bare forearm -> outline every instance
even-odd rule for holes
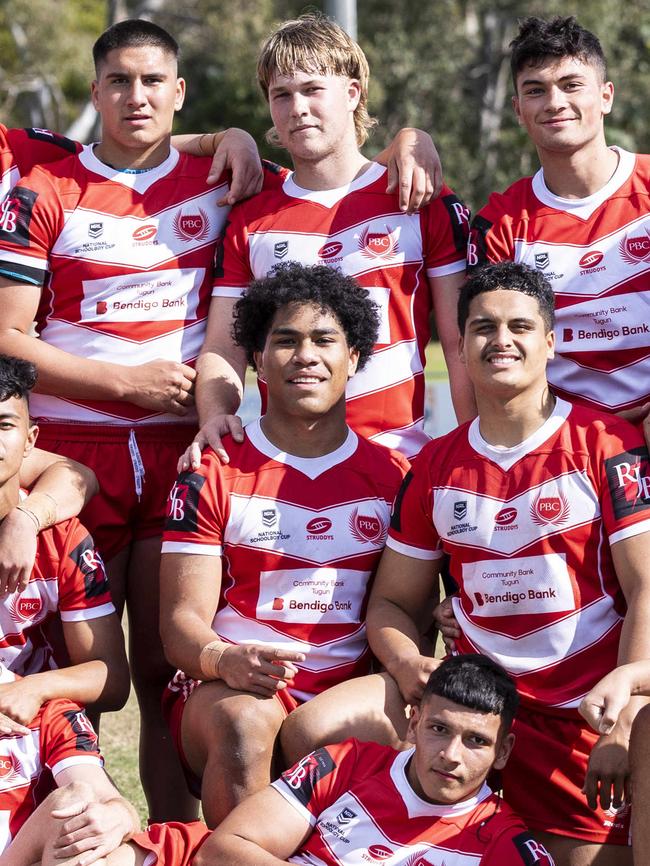
[[[243,354],[233,354],[227,357],[212,351],[206,351],[199,356],[197,363],[196,401],[200,423],[204,424],[216,415],[228,415],[236,413],[243,395],[246,365],[246,360]]]
[[[39,374],[35,390],[40,393],[84,399],[129,399],[129,368],[123,365],[91,360],[70,354],[15,329],[0,331],[0,341],[5,353],[32,361],[38,368]]]
[[[475,418],[477,414],[477,409],[473,385],[469,379],[465,366],[460,361],[456,352],[445,355],[449,378],[452,402],[458,423],[462,424]]]
[[[97,478],[91,469],[73,460],[61,458],[51,462],[34,481],[31,491],[22,504],[37,515],[42,529],[77,515],[98,490]]]
[[[171,144],[178,150],[193,156],[213,156],[224,136],[224,131],[219,132],[196,134],[192,133],[175,135],[171,136]]]
[[[420,657],[419,645],[420,639],[419,631],[413,618],[397,605],[385,599],[378,599],[370,603],[367,618],[367,628],[368,640],[373,653],[393,677],[398,679],[399,667],[410,660],[414,662]]]
[[[128,696],[128,685],[123,677],[109,675],[109,666],[102,660],[94,660],[62,668],[32,674],[30,680],[33,687],[37,689],[42,697],[42,702],[54,699],[68,699],[99,712],[114,711],[119,710],[124,704]]]
[[[168,621],[161,623],[161,634],[166,657],[170,664],[182,670],[189,676],[199,679],[216,679],[220,651],[230,645],[221,641],[216,633],[197,615],[175,611]],[[211,647],[212,652],[206,648]]]
[[[288,862],[277,857],[267,851],[259,845],[243,837],[234,834],[224,833],[217,829],[200,849],[193,862],[195,866],[249,866],[284,866]]]

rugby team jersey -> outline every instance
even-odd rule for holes
[[[95,619],[115,612],[103,564],[86,529],[73,517],[39,533],[35,563],[27,587],[21,592],[3,596],[0,600],[0,663],[19,675],[30,674],[57,667],[49,632],[55,618],[70,622]]]
[[[0,221],[0,273],[3,277],[43,287],[36,320],[39,337],[53,346],[82,357],[132,366],[162,358],[192,365],[202,345],[213,277],[214,245],[224,226],[227,210],[215,205],[227,188],[223,178],[215,187],[205,184],[211,159],[186,156],[172,148],[165,162],[142,173],[119,172],[98,160],[90,145],[78,155],[33,170],[14,187],[4,203]],[[178,417],[118,401],[94,401],[34,393],[30,406],[33,416],[53,420],[119,424],[178,422]],[[188,424],[196,420],[194,412],[183,418]]]
[[[20,177],[28,173],[35,165],[52,162],[78,152],[81,145],[51,131],[37,128],[19,129],[11,129],[0,123],[0,201],[18,181]]]
[[[461,589],[453,609],[463,634],[456,644],[460,652],[482,652],[501,663],[515,679],[522,698],[533,706],[574,708],[599,679],[616,666],[618,645],[626,605],[614,570],[610,546],[621,540],[650,530],[650,470],[647,451],[639,432],[625,421],[559,400],[552,414],[532,436],[514,448],[497,449],[481,438],[478,419],[429,444],[418,457],[397,498],[387,546],[414,558],[433,559],[449,553],[451,573]]]
[[[287,261],[330,265],[357,279],[380,308],[380,331],[375,351],[367,366],[350,380],[347,391],[349,425],[363,435],[412,457],[428,439],[423,429],[425,348],[430,336],[431,291],[427,279],[462,272],[465,268],[468,211],[447,186],[439,197],[416,214],[400,213],[397,195],[386,194],[386,169],[372,162],[365,173],[344,188],[316,191],[299,188],[290,173],[280,188],[259,195],[234,207],[231,213],[221,252],[218,256],[214,296],[237,297],[253,278],[265,277],[276,264]]]
[[[650,157],[617,149],[620,164],[609,182],[600,191],[584,199],[562,199],[550,192],[545,183],[542,169],[534,177],[521,179],[502,194],[494,194],[473,220],[468,252],[468,267],[501,260],[514,260],[538,269],[550,282],[556,294],[556,357],[548,365],[548,379],[557,394],[592,407],[614,412],[641,405],[650,399],[650,220]]]
[[[301,848],[288,861],[309,866],[360,866],[381,863],[391,866],[523,866],[529,864],[553,866],[553,861],[542,846],[533,839],[517,815],[485,785],[472,799],[449,805],[437,805],[421,799],[412,788],[407,776],[407,767],[415,749],[398,752],[390,747],[350,739],[336,745],[321,748],[304,758],[280,777],[272,786],[310,823],[313,831]]]
[[[39,804],[56,787],[55,778],[64,769],[77,765],[103,766],[96,735],[91,724],[80,707],[73,702],[59,699],[47,702],[32,721],[26,726],[30,729],[28,734],[0,734],[0,854],[6,849],[21,827]],[[15,678],[13,674],[0,666],[0,683],[12,682]]]
[[[279,451],[263,434],[259,420],[246,426],[246,437],[242,445],[227,439],[230,462],[224,466],[211,449],[204,451],[200,470],[181,474],[170,495],[167,525],[163,539],[163,552],[223,556],[221,598],[211,626],[224,641],[277,646],[306,654],[290,690],[297,699],[306,699],[336,683],[368,672],[369,660],[365,624],[368,591],[385,541],[391,504],[406,470],[405,458],[348,432],[346,440],[336,451],[319,458],[300,458]]]

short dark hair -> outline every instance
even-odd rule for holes
[[[323,265],[307,266],[294,261],[277,265],[267,277],[253,281],[235,304],[232,332],[235,342],[245,349],[249,363],[254,367],[254,353],[263,350],[274,317],[280,309],[293,303],[309,304],[332,313],[343,329],[348,345],[359,352],[358,370],[363,367],[371,355],[378,336],[379,318],[377,305],[370,299],[368,291],[360,286],[354,278],[345,275],[338,269]]]
[[[14,397],[20,399],[28,400],[29,394],[36,382],[37,376],[36,366],[31,362],[11,356],[0,354],[0,403]]]
[[[110,51],[117,49],[146,46],[158,47],[178,60],[180,56],[180,48],[175,39],[163,28],[147,20],[141,19],[127,19],[114,24],[102,33],[93,46],[93,58],[96,72]]]
[[[547,59],[569,57],[577,58],[596,67],[605,82],[607,73],[606,59],[599,39],[591,32],[582,27],[574,16],[564,17],[557,16],[549,20],[531,16],[520,21],[518,36],[510,43],[511,53],[511,69],[515,92],[517,88],[517,75],[526,66],[530,65],[534,67],[542,65]]]
[[[499,262],[494,264],[487,265],[474,272],[467,280],[461,289],[458,301],[458,326],[462,336],[469,314],[470,302],[480,294],[501,289],[520,292],[536,299],[548,333],[554,326],[555,297],[551,285],[541,272],[521,263],[511,262]]]
[[[506,734],[510,728],[519,704],[519,698],[514,682],[503,667],[486,656],[479,654],[467,654],[446,658],[430,676],[421,699],[421,706],[433,695],[437,695],[469,709],[485,713],[490,713],[501,717],[501,731]]]

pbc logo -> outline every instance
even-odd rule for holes
[[[274,257],[277,259],[281,259],[285,258],[288,252],[289,247],[289,243],[285,240],[286,241],[276,242],[274,246]]]
[[[513,523],[517,516],[517,509],[512,507],[501,509],[495,517],[495,523],[498,525],[509,525]]]
[[[336,241],[329,241],[322,246],[318,251],[317,256],[322,259],[331,259],[338,255],[343,250],[343,243]]]
[[[631,237],[626,234],[619,243],[619,251],[624,261],[630,264],[638,264],[642,262],[650,260],[650,237],[647,233],[643,235]]]
[[[381,519],[374,515],[370,516],[360,515],[358,509],[355,509],[349,519],[349,527],[353,537],[362,542],[375,542],[381,540],[386,533],[386,529]]]
[[[88,229],[88,233],[89,237],[95,239],[99,237],[103,234],[104,229],[103,222],[93,222],[89,224]]]
[[[593,269],[601,263],[604,257],[603,253],[597,250],[589,251],[581,257],[579,261],[579,266],[584,269]]]
[[[21,764],[17,757],[13,755],[0,755],[0,783],[7,785],[21,778],[24,774]]]
[[[538,525],[552,524],[559,525],[564,523],[568,520],[570,509],[569,504],[565,496],[561,494],[553,497],[543,497],[539,495],[530,507],[531,520]]]
[[[176,215],[173,222],[173,227],[176,237],[183,241],[203,240],[209,236],[210,224],[207,214],[203,209],[199,208],[198,214],[183,214],[182,212]]]
[[[549,265],[550,261],[550,256],[548,252],[541,252],[535,254],[534,258],[534,262],[537,269],[543,270]]]
[[[133,240],[142,242],[152,239],[157,233],[157,226],[153,224],[148,224],[137,228],[133,231],[132,236]],[[186,219],[194,219],[189,217]],[[182,216],[181,221],[184,219]]]
[[[647,450],[642,446],[605,460],[605,464],[608,484],[616,518],[619,519],[650,509],[650,461]]]
[[[454,503],[453,512],[454,517],[456,520],[460,520],[464,519],[467,515],[467,500],[463,501],[458,501]]]
[[[34,619],[38,615],[42,608],[42,600],[39,598],[32,598],[18,597],[13,600],[8,607],[14,619],[19,619],[24,621],[28,621]]]
[[[388,225],[386,233],[371,233],[368,228],[364,229],[358,241],[358,246],[362,254],[367,258],[375,259],[380,258],[393,258],[399,251],[399,247],[397,239],[393,235],[393,231]]]
[[[329,531],[332,526],[332,521],[326,517],[314,518],[306,524],[306,530],[309,534],[316,535],[321,535]]]

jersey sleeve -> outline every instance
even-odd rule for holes
[[[26,175],[36,165],[49,163],[79,152],[82,148],[81,144],[52,131],[39,128],[27,128],[23,129],[7,129],[7,140],[14,155],[16,165],[21,176]]]
[[[469,210],[459,198],[447,187],[443,187],[441,196],[429,204],[422,212],[422,222],[424,234],[424,258],[428,277],[433,278],[464,271],[466,266],[466,254],[470,214]]]
[[[600,471],[601,491],[601,506],[604,525],[611,545],[626,538],[650,531],[650,457],[641,433],[633,426],[621,420],[614,425],[605,427],[598,439],[597,457]]]
[[[50,252],[63,225],[63,208],[60,198],[51,182],[40,168],[35,168],[14,186],[0,205],[0,277],[42,287],[47,279]]]
[[[41,752],[44,762],[51,771],[54,777],[63,770],[71,766],[81,764],[102,766],[103,762],[98,745],[98,738],[84,711],[75,703],[65,700],[52,700],[45,705],[40,725]]]
[[[228,514],[228,498],[224,467],[211,449],[206,449],[203,454],[201,466],[194,472],[188,471],[180,474],[169,495],[167,503],[167,514],[162,547],[162,553],[179,553],[218,556],[222,555],[223,533]]]
[[[59,609],[62,622],[68,622],[90,620],[109,615],[115,612],[103,561],[96,549],[92,538],[87,531],[75,518],[61,525],[67,529],[64,554],[61,558],[59,568]]]
[[[467,248],[467,267],[469,272],[490,263],[513,260],[515,251],[512,220],[501,206],[502,195],[494,194],[490,197],[488,205],[476,214],[471,223]]]
[[[320,748],[303,758],[281,775],[272,785],[309,823],[313,827],[316,823],[321,812],[333,803],[347,790],[355,775],[355,769],[359,763],[362,752],[362,745],[356,739],[350,739],[339,744]]]
[[[426,446],[424,451],[413,462],[412,467],[405,477],[395,500],[391,516],[391,521],[386,546],[399,553],[419,559],[434,560],[442,556],[440,539],[433,523],[432,492],[426,457],[430,447]]]
[[[554,866],[554,860],[542,844],[537,841],[528,831],[520,828],[514,828],[501,834],[487,850],[480,863],[486,866]]]
[[[253,279],[249,255],[248,231],[245,216],[245,209],[244,204],[233,207],[223,233],[217,244],[215,255],[213,297],[238,298]]]

